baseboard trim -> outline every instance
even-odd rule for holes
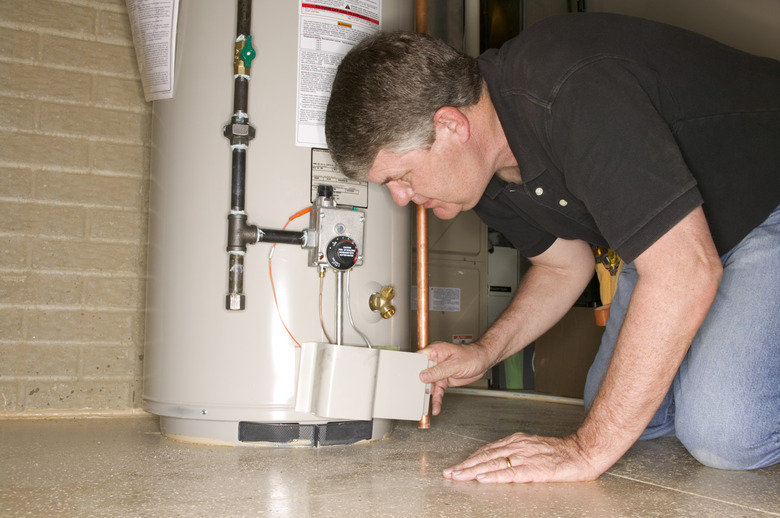
[[[1,412],[0,413],[0,420],[41,419],[88,419],[111,418],[146,417],[150,417],[153,415],[139,408],[137,409],[125,409],[121,410],[101,409],[58,410],[46,411]]]

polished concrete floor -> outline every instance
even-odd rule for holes
[[[347,446],[312,448],[272,448],[201,446],[176,442],[162,437],[155,417],[0,421],[0,517],[90,517],[94,516],[171,517],[240,517],[244,516],[305,517],[376,517],[627,516],[745,516],[780,516],[780,466],[751,472],[727,472],[703,467],[691,458],[676,440],[669,438],[636,444],[608,473],[591,483],[484,486],[475,482],[455,483],[441,477],[440,471],[462,459],[483,444],[517,431],[561,435],[574,430],[582,416],[582,407],[554,403],[450,394],[445,399],[445,414],[434,419],[430,430],[419,430],[413,422],[399,422],[391,436],[383,440]]]

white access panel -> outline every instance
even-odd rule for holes
[[[419,380],[419,373],[429,366],[426,354],[337,344],[308,342],[302,344],[300,366],[298,374],[296,411],[332,419],[369,420],[373,418],[408,420],[420,420],[428,412],[430,385]]]

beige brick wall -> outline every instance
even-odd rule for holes
[[[143,345],[148,193],[150,105],[143,100],[124,0],[0,0],[0,415],[91,409],[122,410],[140,407]]]

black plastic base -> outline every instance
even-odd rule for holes
[[[238,430],[239,442],[259,442],[285,444],[296,443],[296,445],[316,447],[320,446],[352,444],[359,441],[372,439],[373,421],[344,421],[310,425],[294,423],[271,423],[239,422]]]

